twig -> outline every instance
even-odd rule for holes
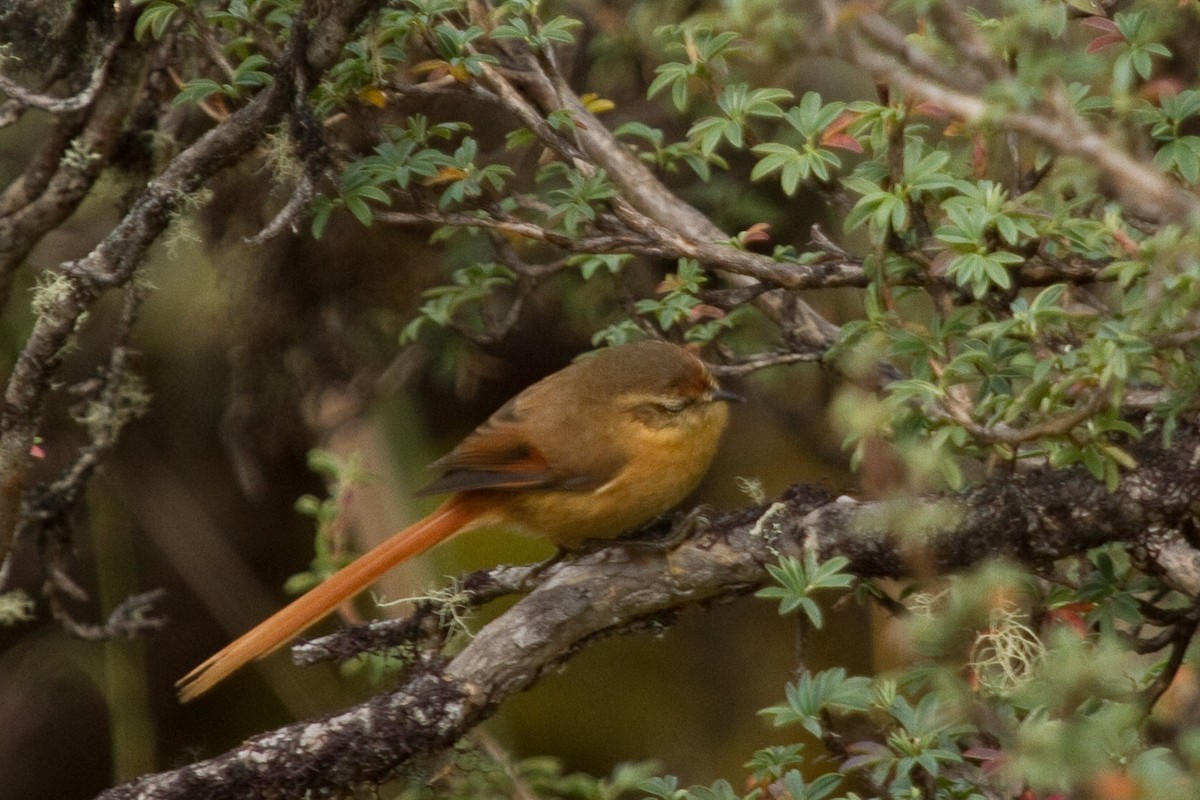
[[[75,619],[52,597],[52,607],[55,618],[64,628],[77,637],[91,641],[105,641],[118,638],[132,638],[164,627],[167,621],[165,617],[152,615],[153,608],[167,595],[163,588],[129,596],[116,606],[104,623],[97,624],[81,622]]]
[[[130,343],[143,298],[143,290],[133,282],[127,289],[125,303],[108,362],[102,369],[102,376],[95,383],[98,388],[94,392],[86,385],[80,393],[96,396],[94,400],[85,396],[82,402],[94,402],[95,407],[84,411],[80,416],[103,417],[104,423],[88,426],[89,442],[81,448],[75,460],[50,484],[30,489],[23,501],[22,516],[32,529],[55,523],[66,524],[62,521],[78,500],[95,470],[115,444],[122,428],[146,411],[139,398],[128,396],[127,388],[130,371]]]
[[[947,74],[944,69],[913,53],[902,32],[878,14],[855,14],[846,17],[854,21],[843,40],[847,45],[848,58],[871,73],[877,80],[934,103],[946,112],[969,123],[990,123],[1025,135],[1059,153],[1081,157],[1099,167],[1112,181],[1118,195],[1134,211],[1160,222],[1189,222],[1200,212],[1200,199],[1175,183],[1153,165],[1135,158],[1109,138],[1094,129],[1072,111],[1061,91],[1053,92],[1048,100],[1032,111],[1011,110],[962,89],[959,76]],[[882,48],[882,53],[868,46],[865,39]],[[840,7],[833,3],[827,3],[836,11]]]
[[[309,212],[309,204],[315,193],[314,183],[306,172],[293,189],[287,202],[265,227],[253,236],[244,238],[246,243],[253,246],[260,246],[289,230],[293,233],[297,232],[299,219]]]
[[[1172,629],[1171,650],[1161,672],[1144,692],[1144,702],[1147,709],[1151,709],[1171,686],[1183,663],[1186,654],[1200,624],[1197,619],[1186,623],[1182,623]]]
[[[981,443],[1002,444],[1014,447],[1024,443],[1048,437],[1064,435],[1103,410],[1108,404],[1108,394],[1098,389],[1089,390],[1076,408],[1025,427],[1015,427],[1006,423],[981,424],[975,421],[966,407],[958,403],[934,406],[930,411],[931,416],[954,423],[965,429]]]
[[[812,487],[796,487],[783,497],[772,540],[752,533],[762,508],[742,509],[713,517],[670,552],[611,547],[561,563],[545,581],[482,630],[444,670],[416,673],[395,691],[348,710],[264,734],[214,759],[138,780],[103,794],[105,800],[262,797],[297,798],[379,783],[403,769],[411,759],[441,750],[495,710],[509,695],[525,690],[591,642],[618,632],[642,629],[674,618],[681,610],[748,593],[767,579],[766,564],[809,546],[825,559],[837,553],[849,557],[848,571],[863,578],[908,574],[912,547],[890,533],[887,513],[881,505],[833,499]],[[1038,567],[1111,541],[1138,541],[1154,519],[1180,525],[1200,499],[1200,433],[1184,429],[1168,450],[1151,441],[1134,444],[1139,468],[1122,479],[1113,493],[1082,469],[1039,470],[996,478],[984,485],[952,497],[912,502],[927,504],[953,500],[959,512],[923,539],[928,563],[940,572],[954,572],[998,556]],[[312,768],[295,770],[297,759]]]
[[[716,376],[742,376],[766,368],[797,363],[820,361],[824,356],[824,351],[811,350],[803,352],[791,352],[763,353],[747,359],[731,363],[710,365],[710,369]]]
[[[116,51],[125,40],[126,30],[125,25],[117,25],[118,32],[105,46],[99,58],[93,66],[87,85],[74,95],[63,97],[38,93],[29,90],[0,73],[0,91],[8,95],[10,99],[5,108],[4,120],[0,120],[0,127],[4,127],[20,113],[9,106],[16,103],[16,108],[31,107],[53,114],[61,114],[79,111],[91,105],[105,82]]]
[[[65,356],[65,348],[82,316],[90,310],[105,290],[128,283],[149,246],[167,226],[187,196],[228,165],[234,163],[261,141],[269,126],[280,119],[290,99],[288,69],[276,69],[277,80],[179,154],[135,200],[123,218],[86,257],[61,266],[63,286],[56,304],[37,319],[9,376],[0,423],[0,556],[8,551],[16,525],[33,445],[46,399]],[[307,23],[297,18],[286,57],[295,60],[311,59],[310,69],[321,70],[333,63],[356,25],[380,0],[356,0],[327,7],[316,40],[307,44]]]

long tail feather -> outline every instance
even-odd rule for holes
[[[188,703],[249,662],[265,656],[332,612],[342,603],[365,589],[389,569],[445,540],[479,517],[480,511],[462,495],[455,495],[426,517],[392,536],[238,638],[200,664],[176,683],[180,700]]]

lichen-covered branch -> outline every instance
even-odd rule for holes
[[[162,774],[147,776],[102,794],[103,800],[237,799],[267,796],[287,798],[334,794],[375,784],[402,773],[414,757],[435,752],[455,741],[513,694],[528,688],[588,644],[603,637],[667,624],[683,611],[747,593],[767,581],[766,566],[809,547],[825,559],[838,554],[849,559],[848,571],[862,579],[962,571],[994,557],[1038,567],[1108,542],[1124,541],[1137,548],[1147,539],[1160,543],[1159,530],[1185,528],[1200,497],[1200,434],[1190,431],[1179,435],[1170,449],[1149,442],[1129,446],[1139,463],[1111,493],[1080,468],[1000,476],[961,495],[923,501],[944,508],[943,522],[927,532],[900,537],[892,531],[888,506],[833,497],[808,487],[794,487],[778,503],[681,521],[690,534],[680,545],[663,550],[640,542],[606,548],[546,566],[535,589],[481,631],[443,669],[424,668],[393,691],[354,708],[256,737],[224,755]],[[1196,563],[1200,556],[1184,542],[1174,539],[1167,548],[1155,544],[1168,580],[1182,559]],[[511,570],[504,569],[500,583],[512,588]],[[1195,592],[1194,577],[1177,588]]]
[[[0,307],[6,304],[14,272],[39,240],[75,212],[101,175],[118,146],[126,121],[141,88],[138,77],[145,68],[147,53],[130,45],[132,22],[127,13],[117,26],[117,32],[105,51],[112,64],[99,73],[110,78],[103,86],[87,90],[88,102],[85,106],[64,108],[58,113],[63,135],[48,137],[40,154],[27,165],[25,173],[0,195]]]
[[[1012,107],[982,96],[983,83],[967,81],[963,73],[908,44],[905,33],[879,14],[850,11],[846,4],[828,0],[823,4],[829,29],[837,34],[838,53],[870,73],[878,83],[899,89],[917,99],[932,103],[952,116],[972,124],[992,124],[1024,136],[1062,155],[1077,156],[1097,166],[1110,180],[1112,192],[1137,213],[1157,223],[1191,222],[1200,211],[1200,198],[1168,178],[1160,169],[1128,152],[1115,139],[1090,124],[1074,111],[1064,90],[1050,89],[1046,101],[1026,109]],[[960,37],[952,41],[959,53],[971,56],[971,62],[988,64],[991,79],[1002,77],[1003,61],[975,37],[968,41]],[[958,9],[953,3],[937,4],[949,13]],[[956,25],[951,32],[960,32],[962,28]]]
[[[277,68],[277,80],[177,155],[133,202],[124,217],[86,257],[60,265],[55,281],[55,290],[36,321],[8,379],[0,419],[0,559],[9,551],[16,527],[34,440],[37,434],[45,401],[62,363],[64,351],[80,320],[106,290],[125,285],[133,276],[146,251],[168,225],[187,197],[220,171],[235,163],[265,137],[271,125],[280,120],[292,102],[294,64],[304,60],[307,69],[319,71],[329,67],[351,31],[378,0],[359,0],[330,7],[315,27],[321,33],[309,44],[303,14],[296,22],[293,49]]]

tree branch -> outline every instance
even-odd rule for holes
[[[42,237],[74,213],[100,176],[118,146],[123,127],[140,89],[136,76],[144,70],[147,54],[139,48],[121,47],[131,41],[133,14],[128,14],[117,24],[117,32],[106,51],[111,50],[112,63],[103,72],[109,79],[81,109],[67,109],[61,112],[62,135],[50,136],[39,156],[32,160],[23,173],[0,194],[0,307],[6,304],[14,272]],[[77,131],[74,121],[86,107],[86,120]]]
[[[810,487],[795,487],[770,508],[750,507],[699,520],[693,515],[683,518],[690,537],[666,552],[640,544],[613,546],[546,566],[535,589],[477,634],[466,648],[441,669],[419,671],[396,690],[348,710],[264,734],[221,756],[162,774],[147,776],[100,795],[105,800],[196,798],[228,800],[266,796],[289,798],[343,792],[380,782],[401,773],[414,757],[443,749],[493,712],[508,696],[528,688],[588,644],[606,636],[660,626],[688,609],[745,594],[767,581],[766,565],[809,548],[823,559],[842,554],[851,560],[847,571],[861,578],[902,577],[918,572],[944,573],[964,570],[994,557],[1038,567],[1114,540],[1136,543],[1156,529],[1181,526],[1200,497],[1200,433],[1182,430],[1171,448],[1145,442],[1126,445],[1140,463],[1110,494],[1081,468],[1003,476],[956,496],[925,499],[927,508],[945,508],[944,523],[921,537],[902,537],[891,531],[887,506],[831,497]],[[516,587],[510,568],[502,569],[504,587]],[[910,519],[916,499],[904,509]]]
[[[959,73],[947,74],[943,66],[909,47],[904,33],[878,14],[842,13],[842,6],[831,0],[824,5],[830,28],[842,34],[840,39],[846,46],[841,54],[870,73],[878,81],[933,103],[952,116],[972,124],[989,123],[1024,135],[1058,153],[1080,157],[1097,166],[1110,180],[1117,196],[1135,212],[1158,222],[1190,222],[1200,211],[1200,198],[1170,180],[1159,168],[1138,159],[1075,114],[1062,90],[1050,90],[1048,100],[1028,111],[1010,109],[963,89]]]
[[[122,30],[120,34],[114,37],[104,48],[99,58],[93,66],[86,86],[76,94],[66,97],[42,94],[30,90],[4,75],[0,73],[0,90],[23,107],[31,107],[54,114],[68,113],[84,109],[91,104],[105,81],[116,50],[124,40],[126,31]]]
[[[113,230],[83,259],[62,264],[57,274],[54,296],[34,325],[9,377],[0,414],[0,559],[9,551],[16,526],[34,441],[48,392],[62,363],[65,349],[80,321],[105,290],[128,283],[148,248],[170,223],[181,204],[205,182],[249,152],[288,108],[292,98],[289,64],[277,67],[277,81],[185,149],[147,186]],[[359,0],[332,5],[317,29],[321,32],[300,52],[286,55],[294,61],[307,60],[309,70],[323,70],[333,62],[347,38],[330,41],[340,32],[345,38],[378,0]],[[302,15],[296,22],[296,43],[307,43],[307,25]]]

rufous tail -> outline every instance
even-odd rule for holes
[[[365,589],[389,569],[443,541],[480,517],[480,511],[462,495],[454,495],[426,517],[390,537],[205,660],[176,683],[179,699],[185,703],[199,696],[249,662],[265,656],[332,612],[342,603]]]

